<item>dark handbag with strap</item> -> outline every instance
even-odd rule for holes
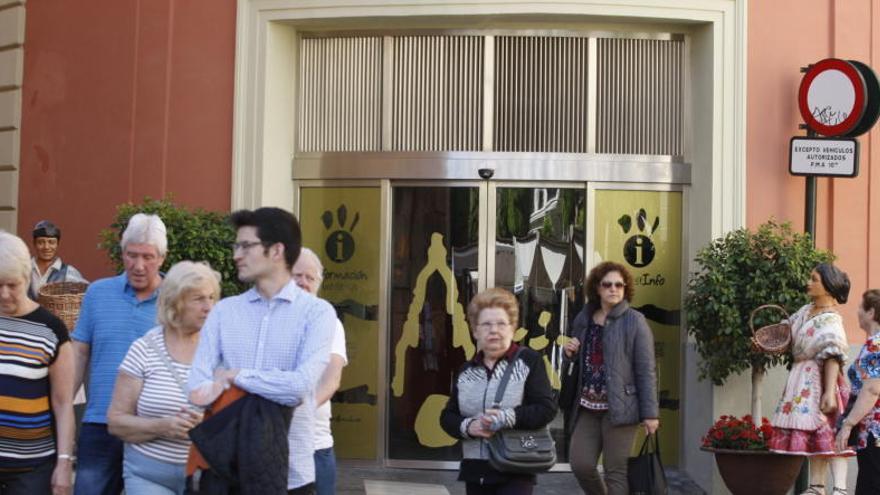
[[[549,470],[556,462],[556,448],[548,427],[534,430],[499,430],[488,440],[489,454],[489,462],[491,467],[501,472],[510,473],[533,474]],[[500,409],[502,399],[521,349],[508,364],[502,377],[495,395],[493,408]]]
[[[557,401],[560,408],[565,412],[572,408],[578,395],[577,387],[580,370],[578,366],[578,362],[579,356],[576,355],[573,359],[567,362],[561,378],[561,385]]]
[[[630,495],[666,495],[668,491],[666,478],[660,457],[659,439],[656,433],[646,437],[641,448],[639,455],[628,459],[628,469],[627,473]],[[649,449],[653,440],[653,450]]]

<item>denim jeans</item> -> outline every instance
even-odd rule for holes
[[[0,494],[5,495],[23,495],[48,494],[52,493],[51,484],[51,479],[56,463],[54,458],[31,470],[24,472],[4,472],[0,471]]]
[[[333,448],[332,446],[328,448],[314,451],[315,473],[315,486],[317,495],[335,495],[336,460]]]
[[[74,495],[119,495],[123,488],[122,472],[123,450],[123,442],[107,432],[107,425],[100,423],[83,423],[80,432],[77,454],[78,458],[75,481]]]
[[[123,474],[126,495],[183,495],[185,486],[185,464],[177,464],[161,461],[145,455],[139,452],[129,445],[126,445],[124,451]]]

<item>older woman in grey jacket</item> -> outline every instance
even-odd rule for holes
[[[642,423],[648,435],[654,433],[659,426],[653,335],[642,314],[628,306],[634,293],[633,278],[623,265],[612,262],[603,262],[592,269],[587,280],[587,304],[572,324],[574,337],[563,347],[569,366],[564,367],[568,376],[564,388],[575,387],[568,395],[570,404],[562,404],[566,409],[568,431],[571,436],[569,458],[573,472],[585,493],[593,495],[624,495],[629,493],[627,482],[627,459],[638,424]],[[598,472],[597,466],[599,455],[603,453],[604,481]]]
[[[441,415],[441,426],[451,436],[462,439],[463,458],[460,465],[459,480],[466,482],[466,495],[531,495],[536,479],[534,474],[503,473],[490,466],[487,442],[499,429],[536,429],[544,427],[553,419],[557,411],[550,385],[541,356],[531,349],[519,347],[512,339],[519,320],[517,299],[509,292],[498,287],[478,293],[468,305],[468,319],[479,350],[474,358],[463,364],[453,383],[450,398]],[[498,409],[494,408],[494,398],[506,369],[512,366],[512,372]]]

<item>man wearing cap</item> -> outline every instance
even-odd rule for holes
[[[88,282],[74,266],[64,263],[58,255],[61,236],[61,231],[53,222],[46,220],[42,220],[35,225],[33,231],[33,246],[35,255],[32,259],[31,281],[29,295],[32,299],[36,300],[40,289],[44,284],[59,282]]]

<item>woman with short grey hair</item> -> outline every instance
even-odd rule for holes
[[[172,266],[161,285],[157,309],[159,325],[134,342],[120,366],[108,415],[108,431],[125,442],[123,472],[126,494],[131,495],[183,494],[185,486],[185,465],[190,444],[187,432],[201,421],[202,411],[188,403],[185,388],[193,356],[198,344],[200,331],[209,312],[220,295],[220,275],[206,264],[183,261]]]
[[[8,420],[0,432],[0,492],[4,495],[69,494],[72,484],[72,472],[74,435],[73,388],[73,356],[66,327],[62,321],[27,296],[30,274],[30,257],[26,244],[18,237],[0,230],[0,391],[0,407]]]

